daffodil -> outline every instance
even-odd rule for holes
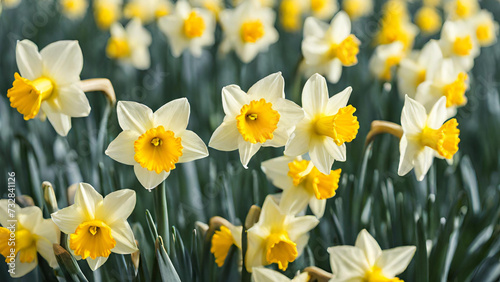
[[[416,250],[416,246],[408,246],[398,247],[386,250],[382,250],[374,238],[364,229],[359,233],[354,246],[337,246],[328,248],[330,259],[331,267],[334,277],[329,281],[334,282],[346,281],[357,282],[372,281],[383,282],[394,282],[403,281],[395,276],[405,271],[411,261]]]
[[[0,254],[5,257],[5,261],[8,265],[10,276],[16,278],[23,276],[32,271],[38,264],[38,253],[46,260],[52,268],[56,268],[58,264],[51,245],[59,243],[60,232],[56,225],[49,219],[44,219],[40,208],[33,206],[22,208],[3,198],[0,202],[0,224],[4,227],[0,227]]]
[[[168,38],[171,46],[172,53],[174,57],[179,57],[185,49],[189,49],[192,54],[197,57],[201,56],[203,47],[211,46],[214,42],[215,19],[213,14],[208,10],[197,8],[192,8],[186,0],[179,0],[176,4],[174,13],[163,17],[159,21],[159,27]]]
[[[123,0],[98,0],[94,2],[93,6],[94,12],[94,16],[97,26],[102,29],[105,30],[109,29],[113,23],[117,22],[121,17],[121,12]]]
[[[335,196],[341,173],[341,169],[331,170],[329,174],[325,174],[321,172],[315,167],[311,161],[297,157],[293,157],[283,156],[266,161],[262,163],[262,169],[275,186],[283,190],[280,202],[280,209],[291,214],[297,214],[301,212],[306,208],[308,204],[315,216],[319,218],[323,216],[326,204],[326,200]]]
[[[80,87],[80,75],[83,65],[83,56],[77,41],[59,41],[48,45],[40,52],[35,44],[27,39],[17,42],[16,51],[16,60],[21,75],[14,73],[15,80],[12,88],[8,90],[7,96],[10,101],[10,105],[23,115],[25,120],[32,119],[38,117],[43,120],[47,117],[58,134],[65,137],[71,128],[71,117],[84,117],[90,114],[90,105],[84,93]]]
[[[446,101],[445,97],[440,98],[432,108],[428,115],[423,105],[412,99],[406,96],[401,118],[401,122],[403,133],[400,142],[400,160],[398,174],[401,176],[405,175],[415,167],[415,173],[418,181],[422,181],[433,162],[434,156],[441,158],[451,159],[458,150],[459,136],[458,121],[454,118],[447,121]]]
[[[475,15],[479,9],[479,4],[477,0],[448,0],[444,6],[447,17],[452,20],[462,20],[467,19]]]
[[[412,48],[414,40],[418,32],[418,27],[411,23],[408,13],[405,1],[399,0],[391,0],[384,5],[383,12],[384,14],[380,22],[380,28],[375,37],[375,43],[378,45],[384,45],[399,41],[403,44],[405,50],[409,50]]]
[[[253,267],[252,280],[254,282],[306,282],[310,280],[309,274],[305,272],[298,274],[292,279],[290,279],[286,276],[275,270],[269,269],[262,267]]]
[[[415,17],[415,22],[423,34],[427,34],[428,35],[433,34],[439,31],[442,25],[442,20],[438,10],[434,7],[430,6],[423,6],[416,12]]]
[[[386,81],[391,81],[393,76],[392,75],[402,59],[406,56],[403,43],[397,41],[392,43],[384,45],[379,45],[375,50],[370,60],[369,65],[370,72],[376,77],[381,80]]]
[[[249,0],[242,3],[234,9],[226,9],[220,13],[220,21],[224,34],[224,38],[220,47],[222,52],[225,53],[234,50],[240,59],[245,63],[252,61],[259,52],[267,51],[270,45],[278,41],[278,33],[274,26],[276,15],[273,9],[261,6],[258,1]]]
[[[228,222],[226,225],[221,225],[219,230],[215,231],[214,235],[212,236],[211,243],[211,248],[210,250],[214,255],[216,263],[219,267],[222,267],[229,252],[230,248],[234,245],[239,249],[242,247],[241,242],[243,226],[234,226]]]
[[[88,1],[86,0],[59,0],[63,15],[72,20],[76,20],[81,19],[85,16],[88,6]]]
[[[333,164],[334,160],[342,161],[346,161],[346,147],[345,143],[354,140],[358,132],[359,124],[357,117],[353,115],[356,110],[352,105],[346,105],[352,91],[352,87],[348,87],[341,92],[329,98],[328,90],[325,78],[318,74],[314,74],[306,83],[302,92],[302,104],[305,114],[304,119],[298,123],[295,130],[285,148],[284,154],[290,156],[299,156],[309,153],[313,165],[323,174],[329,175]]]
[[[482,10],[479,12],[470,19],[470,23],[472,23],[475,32],[476,38],[478,42],[481,47],[487,47],[493,45],[497,40],[497,36],[499,28],[497,23],[494,19],[493,14],[487,10]]]
[[[133,233],[127,219],[135,208],[136,200],[136,196],[135,191],[128,189],[123,189],[110,193],[104,199],[91,185],[84,183],[80,183],[75,193],[74,204],[66,208],[59,210],[51,215],[52,219],[62,232],[68,235],[68,246],[77,259],[85,259],[93,271],[100,267],[108,259],[111,252],[119,254],[129,254],[138,251]]]
[[[480,51],[474,32],[469,23],[464,21],[446,21],[443,26],[439,42],[444,56],[446,58],[450,58],[455,62],[456,66],[467,71],[471,70],[474,64],[474,58],[478,56]]]
[[[334,17],[329,25],[319,20],[312,17],[308,17],[305,22],[304,31],[304,38],[302,42],[302,51],[305,61],[305,75],[309,76],[317,72],[327,77],[329,82],[333,83],[337,83],[342,75],[342,66],[352,66],[358,63],[357,56],[360,42],[355,35],[351,34],[351,23],[348,16],[345,12],[341,11]]]
[[[354,21],[362,17],[369,15],[374,12],[373,11],[373,0],[346,0],[342,1],[342,8],[349,16],[352,21]]]
[[[173,9],[173,4],[168,0],[131,0],[125,5],[123,13],[126,18],[139,18],[143,24],[148,24],[164,16],[171,14]]]
[[[252,268],[276,263],[281,270],[286,270],[289,263],[293,262],[302,252],[309,238],[308,232],[316,226],[320,221],[313,216],[305,216],[295,217],[294,215],[288,214],[282,211],[272,197],[268,196],[265,200],[262,208],[258,222],[247,231],[248,245],[245,260],[245,265],[248,272],[252,272]]]
[[[321,20],[329,20],[338,10],[338,5],[337,0],[309,0],[309,6],[311,14],[314,17]]]
[[[134,171],[140,183],[147,189],[153,189],[166,179],[177,163],[188,162],[208,156],[208,151],[202,140],[192,131],[186,130],[190,113],[190,106],[186,98],[180,98],[166,104],[153,113],[151,109],[145,105],[134,102],[119,101],[117,107],[117,114],[120,127],[124,130],[109,145],[105,153],[113,159],[121,163],[134,166]]]
[[[203,8],[213,13],[213,14],[217,19],[220,12],[220,11],[224,10],[224,2],[221,0],[192,0],[191,2],[195,8],[196,7]]]
[[[121,24],[117,22],[112,25],[110,30],[111,36],[108,41],[106,49],[106,53],[109,58],[114,59],[124,64],[129,64],[138,69],[144,70],[150,68],[150,56],[148,47],[151,45],[152,40],[151,35],[148,30],[143,27],[139,19],[132,19],[125,28]]]
[[[285,99],[284,88],[284,79],[279,71],[260,80],[251,87],[246,94],[238,85],[230,85],[223,88],[222,93],[223,107],[226,115],[223,122],[215,131],[210,139],[209,146],[215,149],[223,151],[232,151],[238,149],[242,165],[246,168],[252,156],[263,146],[280,147],[285,145],[297,122],[299,122],[304,116],[302,109],[294,103]]]
[[[302,26],[302,17],[305,11],[308,3],[304,0],[283,0],[280,4],[279,10],[280,14],[280,19],[281,25],[286,31],[290,32],[294,32],[300,30]]]

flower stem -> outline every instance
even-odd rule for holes
[[[80,86],[83,91],[86,92],[102,91],[106,97],[110,105],[114,106],[116,102],[116,97],[114,89],[109,79],[103,78],[94,78],[96,79],[91,79],[83,80],[80,82]]]
[[[371,125],[371,128],[366,138],[365,145],[366,146],[372,142],[377,135],[384,133],[388,133],[393,135],[400,139],[401,138],[403,134],[403,130],[401,126],[395,123],[390,122],[386,121],[374,120]]]
[[[167,202],[166,197],[165,183],[164,181],[154,189],[154,200],[156,220],[157,228],[159,236],[165,239],[164,243],[166,248],[167,253],[170,253],[170,241],[169,226],[168,215]]]

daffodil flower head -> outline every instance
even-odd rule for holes
[[[374,238],[364,229],[359,233],[354,246],[337,246],[328,248],[331,267],[334,277],[329,281],[334,282],[346,281],[361,282],[365,281],[390,282],[395,282],[402,281],[395,276],[405,271],[411,261],[416,250],[416,246],[406,246],[394,248],[386,250],[382,250]]]
[[[65,137],[71,128],[71,117],[84,117],[90,114],[90,105],[84,93],[80,87],[80,75],[83,65],[83,56],[77,41],[59,41],[48,45],[40,52],[35,44],[27,39],[17,42],[16,51],[16,61],[21,74],[15,73],[13,87],[8,90],[7,97],[9,98],[11,107],[16,108],[19,113],[23,114],[25,121],[37,117],[43,120],[46,116],[58,134]]]
[[[105,30],[109,29],[113,23],[117,22],[122,16],[121,11],[121,7],[124,1],[120,0],[98,0],[94,2],[93,6],[94,12],[94,17],[97,25],[100,29]]]
[[[338,7],[337,0],[308,0],[311,15],[316,18],[322,20],[328,20],[338,11]]]
[[[132,0],[127,3],[124,8],[124,16],[129,19],[136,18],[140,19],[142,23],[147,24],[152,22],[155,20],[167,15],[171,14],[173,8],[173,4],[168,0]]]
[[[177,163],[188,162],[208,156],[207,148],[201,139],[193,132],[186,129],[190,113],[190,107],[186,98],[180,98],[166,104],[153,113],[151,109],[145,105],[134,102],[119,101],[117,105],[117,113],[120,126],[123,130],[109,145],[105,153],[113,159],[121,163],[134,166],[134,171],[140,183],[147,189],[153,189],[166,179]]]
[[[314,216],[305,216],[295,217],[294,215],[288,214],[282,211],[272,197],[268,196],[264,202],[258,222],[249,229],[247,234],[248,242],[248,247],[245,259],[245,264],[247,271],[252,272],[253,267],[263,266],[276,263],[281,270],[286,270],[289,263],[293,262],[302,252],[309,238],[308,232],[316,226],[319,222]]]
[[[439,43],[445,58],[451,58],[454,62],[456,66],[466,71],[471,70],[474,65],[474,58],[478,56],[480,52],[478,43],[476,39],[476,35],[468,22],[460,21],[446,21],[443,26]]]
[[[44,219],[40,208],[33,206],[21,208],[16,204],[14,208],[8,208],[11,202],[3,198],[0,202],[0,224],[4,227],[0,227],[0,254],[5,257],[5,262],[15,264],[15,273],[10,273],[12,278],[17,278],[22,277],[33,270],[38,264],[38,259],[37,254],[40,254],[49,264],[52,268],[56,268],[58,264],[51,245],[59,243],[60,231],[51,219]],[[13,219],[18,220],[15,224],[15,228],[12,228]],[[10,218],[13,209],[15,212],[15,218]],[[15,245],[11,244],[15,241]],[[16,239],[13,242],[12,238]]]
[[[260,80],[251,87],[246,94],[238,85],[230,85],[223,88],[222,93],[223,107],[226,115],[223,122],[215,131],[210,139],[209,146],[215,149],[223,151],[232,151],[238,149],[242,165],[246,168],[252,156],[263,146],[280,147],[285,145],[296,124],[303,118],[304,114],[301,108],[294,103],[285,99],[284,88],[284,80],[280,72],[270,75]]]
[[[85,15],[88,7],[88,1],[86,0],[59,0],[61,7],[62,13],[68,18],[72,20],[82,19]]]
[[[468,19],[476,14],[479,9],[479,4],[477,0],[449,0],[444,6],[444,8],[448,18],[452,20],[463,20]]]
[[[424,34],[433,34],[439,31],[442,25],[442,20],[438,10],[434,7],[430,6],[423,6],[416,12],[415,17],[415,22],[420,29]]]
[[[294,32],[299,30],[302,26],[302,16],[306,8],[305,1],[301,0],[285,0],[281,1],[279,9],[280,14],[280,18],[281,24],[284,29],[289,32]]]
[[[406,175],[409,171],[415,168],[415,173],[418,181],[422,181],[433,162],[434,156],[441,158],[451,159],[458,150],[458,145],[460,141],[459,136],[458,122],[453,118],[447,121],[446,101],[445,97],[440,98],[433,107],[428,115],[423,105],[412,99],[406,96],[401,118],[401,123],[403,130],[403,134],[400,141],[400,160],[398,172],[400,176]]]
[[[252,282],[268,282],[272,281],[279,282],[305,282],[310,281],[310,277],[308,273],[304,272],[296,275],[293,279],[290,279],[286,276],[277,271],[263,267],[254,267],[252,274]]]
[[[389,44],[377,46],[370,60],[369,65],[370,72],[377,78],[384,81],[391,81],[396,68],[400,63],[402,59],[406,56],[403,43],[396,41]]]
[[[211,12],[216,17],[214,18],[218,18],[220,11],[224,10],[224,5],[223,1],[219,0],[193,0],[192,2],[193,6],[203,8]]]
[[[230,248],[234,245],[239,249],[241,249],[241,239],[243,227],[230,224],[229,226],[222,225],[218,231],[217,229],[212,237],[210,250],[214,255],[216,263],[219,267],[222,267],[229,252]]]
[[[497,42],[497,37],[499,28],[498,24],[494,19],[492,13],[487,10],[482,10],[472,17],[470,21],[472,22],[474,29],[477,41],[481,47],[487,47],[492,45]]]
[[[418,32],[418,27],[411,23],[409,19],[408,13],[405,1],[397,0],[390,0],[384,6],[384,14],[380,22],[380,28],[375,37],[375,43],[378,45],[383,45],[392,43],[396,41],[403,43],[405,50],[409,50],[412,48],[414,40]]]
[[[354,21],[362,17],[369,15],[374,12],[373,11],[373,0],[346,0],[342,1],[342,8],[349,16],[352,21]]]

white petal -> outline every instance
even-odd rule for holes
[[[337,83],[340,79],[342,72],[342,64],[340,60],[337,58],[333,58],[335,59],[331,60],[329,64],[328,63],[327,73],[326,75],[329,82],[333,84]]]
[[[237,128],[236,121],[237,120],[233,120],[228,122],[224,122],[216,129],[212,135],[208,146],[215,149],[222,151],[232,151],[238,149],[238,141],[241,136]]]
[[[80,80],[80,76],[83,66],[83,56],[78,41],[57,41],[45,47],[40,53],[41,54],[44,67],[44,72],[59,86],[75,82]]]
[[[222,96],[223,108],[226,115],[231,116],[236,116],[240,114],[243,105],[248,104],[250,100],[248,96],[245,92],[241,90],[239,86],[235,85],[227,85],[222,90]]]
[[[324,112],[328,101],[328,90],[325,78],[318,74],[313,74],[307,81],[304,86],[302,93],[302,105],[304,110],[309,117],[314,117],[316,114]]]
[[[323,217],[327,202],[326,199],[320,200],[313,196],[314,197],[310,197],[309,202],[309,206],[314,215],[319,219],[319,218]]]
[[[18,221],[23,227],[31,232],[35,230],[36,227],[39,222],[43,220],[42,213],[41,209],[36,206],[29,206],[24,208],[20,208],[16,210],[16,218]]]
[[[0,224],[5,227],[10,225],[9,222],[10,219],[8,209],[13,209],[7,205],[12,204],[6,199],[0,199]],[[16,211],[21,209],[18,204],[14,204],[14,208]]]
[[[421,149],[419,145],[412,142],[408,142],[407,136],[403,135],[400,141],[400,160],[399,164],[398,173],[399,176],[403,176],[413,169],[416,156],[420,149]]]
[[[56,268],[58,265],[56,258],[54,253],[53,246],[54,243],[44,238],[40,238],[36,241],[36,245],[37,251],[49,264],[52,268]]]
[[[260,149],[261,145],[260,143],[253,144],[249,142],[244,141],[240,142],[239,142],[238,146],[240,158],[240,160],[242,164],[245,168],[248,168],[248,164],[253,155]]]
[[[446,100],[446,96],[442,96],[436,103],[432,108],[430,112],[427,120],[427,124],[430,128],[437,129],[441,127],[446,120],[447,119]]]
[[[421,51],[418,61],[419,65],[420,65],[427,68],[431,65],[435,64],[440,61],[443,57],[443,55],[440,47],[437,41],[433,40],[430,40],[429,42],[425,44]]]
[[[32,233],[44,238],[48,240],[51,244],[54,243],[59,243],[60,237],[60,231],[59,229],[53,221],[52,219],[44,219],[40,218],[34,230],[31,230]]]
[[[115,253],[122,254],[130,254],[138,250],[135,242],[135,238],[131,228],[127,221],[123,219],[114,222],[111,226],[111,236],[115,239],[116,243],[115,247],[111,251]]]
[[[326,142],[323,140],[319,140],[313,139],[311,143],[309,154],[314,165],[319,171],[325,174],[329,174],[332,166],[334,162],[334,157],[330,155],[327,149],[324,144]]]
[[[36,267],[38,263],[38,259],[36,257],[32,262],[28,263],[22,263],[20,260],[20,255],[19,252],[16,256],[15,261],[15,274],[11,274],[11,277],[16,278],[22,277],[23,276],[30,272]]]
[[[190,113],[190,106],[188,100],[185,98],[180,98],[175,100],[171,101],[164,105],[160,108],[154,113],[154,122],[155,126],[163,125],[166,130],[170,130],[175,133],[184,131],[188,124]]]
[[[311,140],[309,131],[310,129],[310,120],[304,120],[296,126],[295,131],[291,135],[288,143],[286,144],[284,154],[290,156],[299,156],[304,154],[309,151],[309,145]]]
[[[107,261],[108,257],[97,257],[94,261],[91,257],[87,257],[87,259],[86,260],[91,270],[94,271],[98,269],[101,266]]]
[[[311,36],[312,37],[318,37],[320,38],[325,36],[325,34],[329,27],[329,25],[320,20],[315,18],[316,17],[309,16],[311,17],[307,17],[304,23],[304,30],[303,34],[304,38]]]
[[[105,152],[109,157],[118,162],[129,165],[134,165],[137,163],[134,158],[135,153],[134,142],[141,136],[135,131],[129,130],[125,130],[120,133],[109,145]]]
[[[434,157],[434,153],[435,151],[429,147],[424,147],[424,149],[418,153],[415,162],[414,161],[415,167],[415,173],[418,181],[422,181],[424,178],[429,169],[433,162]]]
[[[248,91],[248,95],[253,99],[257,98],[263,98],[267,101],[273,101],[276,99],[285,97],[284,88],[284,79],[280,71],[276,73],[271,74],[255,83]]]
[[[137,178],[143,187],[149,190],[155,188],[169,176],[170,172],[166,173],[168,172],[163,171],[159,174],[154,171],[150,171],[146,168],[143,168],[140,164],[136,164],[135,166],[134,164],[134,171],[136,175]]]
[[[61,136],[66,136],[71,128],[71,117],[59,112],[58,107],[47,101],[48,102],[42,102],[41,107],[42,112],[45,114],[56,132]]]
[[[330,98],[329,98],[326,109],[326,114],[329,115],[336,115],[339,110],[340,109],[347,106],[347,103],[351,95],[352,91],[352,87],[349,86],[342,91],[335,95]]]
[[[293,186],[293,181],[291,186],[287,188],[289,189],[284,190],[280,201],[280,207],[285,213],[295,215],[304,211],[308,204],[309,203],[310,195],[306,189],[301,185],[297,187]]]
[[[359,279],[358,281],[364,281],[365,274],[370,268],[370,267],[363,251],[357,247],[351,246],[337,246],[328,248],[328,250],[330,257],[331,268],[336,282],[336,279],[345,279],[350,278],[354,280],[351,281],[357,281],[353,279]]]
[[[290,237],[290,239],[295,240],[307,233],[319,224],[319,220],[314,216],[308,215],[307,216],[303,216],[297,217],[288,222],[287,229],[287,231]]]
[[[405,270],[411,261],[413,257],[416,250],[416,246],[404,246],[383,251],[376,263],[376,266],[380,267],[384,275],[389,278],[392,278],[401,273]]]
[[[147,29],[142,26],[141,21],[137,18],[133,18],[127,25],[125,29],[127,33],[130,38],[131,39],[135,40],[136,43],[144,46],[148,46],[152,43],[152,39],[151,35]]]
[[[89,115],[91,108],[88,100],[85,94],[77,84],[72,84],[58,88],[57,96],[56,98],[60,105],[62,113],[71,117],[85,117]]]
[[[358,236],[355,243],[355,247],[360,248],[364,253],[368,261],[369,265],[375,265],[375,263],[379,257],[382,253],[382,251],[379,245],[375,239],[368,233],[366,229],[363,229],[358,235]]]
[[[325,57],[330,48],[330,46],[328,42],[322,38],[308,37],[303,40],[301,45],[302,53],[304,57],[306,64],[320,73],[319,69],[321,69],[321,64],[324,63]]]
[[[136,195],[135,191],[128,189],[120,189],[109,194],[105,197],[101,205],[97,209],[96,214],[96,218],[100,219],[109,225],[113,225],[114,221],[126,220],[130,215],[134,209],[136,204]]]
[[[89,184],[85,183],[79,183],[75,196],[75,205],[81,208],[83,213],[86,217],[86,218],[91,220],[95,218],[97,206],[103,201],[103,197]]]
[[[148,107],[142,104],[135,102],[123,101],[119,101],[117,105],[117,115],[120,126],[123,130],[132,130],[136,132],[141,135],[145,133],[149,129],[153,127],[153,114],[152,110]]]
[[[34,80],[42,76],[43,65],[42,64],[42,58],[38,51],[38,47],[34,43],[29,40],[25,40],[19,41],[16,46],[16,62],[22,77],[26,78],[30,80]]]
[[[273,185],[281,189],[285,190],[290,188],[294,186],[293,183],[292,178],[288,176],[289,166],[287,165],[295,160],[295,158],[286,156],[275,158],[265,161],[261,163],[261,169],[271,181]]]
[[[88,220],[86,217],[77,206],[73,205],[62,209],[56,212],[51,214],[51,218],[61,231],[66,234],[71,234],[75,232],[79,224],[83,222]]]
[[[420,133],[426,124],[427,116],[426,111],[423,105],[414,100],[410,98],[406,95],[401,117],[401,123],[403,130],[405,134],[416,134]]]
[[[248,246],[245,258],[245,265],[248,272],[252,272],[252,268],[255,267],[262,266],[267,264],[264,253],[263,254],[264,248],[261,247],[265,242],[263,237],[261,237],[255,225],[252,228],[248,229],[247,234],[248,242]]]
[[[338,161],[342,161],[342,162],[346,160],[346,147],[345,143],[339,146],[334,142],[332,138],[328,137],[326,137],[323,142],[323,144],[325,147],[329,155],[333,157],[334,159]]]
[[[336,14],[336,15],[331,21],[329,33],[335,43],[339,43],[343,41],[344,39],[350,35],[351,31],[351,23],[349,17],[345,12],[341,11]]]
[[[183,163],[203,158],[208,156],[208,150],[205,144],[201,138],[194,132],[189,130],[185,130],[179,136],[181,139],[181,143],[183,147],[182,155],[179,159],[179,163]]]
[[[138,69],[140,70],[144,70],[149,69],[151,62],[149,50],[147,47],[137,47],[132,53],[130,58],[133,66]]]
[[[268,195],[265,199],[262,207],[261,212],[258,223],[254,225],[257,229],[263,227],[274,226],[283,224],[287,216],[280,208],[277,203],[274,199],[272,195]]]
[[[289,278],[282,274],[277,271],[276,271],[262,267],[255,267],[253,268],[252,277],[252,281],[255,282],[289,282],[290,280]]]

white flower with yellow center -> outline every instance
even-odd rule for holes
[[[329,25],[313,17],[308,17],[305,22],[304,31],[304,38],[302,42],[302,51],[305,61],[305,75],[308,77],[316,72],[326,76],[329,82],[333,83],[337,83],[342,75],[342,66],[352,66],[358,63],[357,56],[360,42],[355,35],[351,34],[351,23],[349,17],[345,12],[341,11],[334,17]]]
[[[167,15],[171,14],[173,9],[173,3],[169,0],[132,0],[125,5],[123,13],[126,18],[139,18],[143,24],[147,24],[152,22],[155,20]]]
[[[346,104],[352,92],[352,88],[348,87],[341,92],[329,98],[328,90],[325,78],[318,74],[314,74],[305,84],[302,94],[302,104],[305,114],[304,119],[298,123],[295,130],[285,148],[285,155],[292,156],[299,156],[309,153],[313,165],[322,173],[329,176],[334,160],[342,161],[346,161],[346,147],[345,143],[354,140],[358,132],[359,124],[357,117],[353,115],[356,110],[353,106]]]
[[[302,26],[303,15],[307,7],[307,2],[304,0],[282,0],[280,4],[279,10],[280,16],[279,15],[281,26],[288,32],[295,32],[300,30]]]
[[[117,22],[112,25],[110,30],[111,36],[107,42],[106,51],[107,56],[124,64],[129,64],[136,68],[142,70],[150,68],[150,58],[149,47],[152,41],[151,35],[147,29],[143,27],[139,19],[135,18],[130,21],[125,28],[121,24]]]
[[[186,0],[179,0],[176,4],[174,13],[163,17],[159,21],[159,26],[163,33],[168,37],[171,47],[172,53],[174,57],[179,57],[185,49],[189,49],[192,54],[197,57],[200,57],[202,53],[203,47],[210,46],[214,44],[215,17],[210,11],[198,8],[192,8]]]
[[[275,270],[269,269],[262,267],[253,267],[252,280],[254,282],[308,282],[310,279],[309,274],[305,272],[298,274],[292,279],[290,279],[286,276]]]
[[[224,2],[221,0],[191,0],[193,1],[189,1],[193,4],[194,7],[198,7],[203,8],[213,13],[213,14],[217,19],[220,12],[220,11],[224,10]]]
[[[360,18],[361,17],[367,16],[373,13],[373,0],[345,0],[343,1],[342,2],[342,8],[349,16],[352,21],[354,21]]]
[[[16,108],[19,113],[23,114],[25,121],[37,117],[43,120],[47,117],[58,134],[65,137],[71,128],[71,117],[87,117],[90,112],[90,105],[80,86],[80,74],[83,67],[83,56],[77,41],[59,41],[48,45],[40,52],[35,44],[27,39],[17,42],[16,51],[16,60],[21,75],[15,72],[13,86],[8,90],[7,97],[9,98],[11,107]]]
[[[41,255],[49,264],[52,268],[56,268],[58,264],[52,246],[59,243],[60,231],[51,219],[44,219],[40,208],[33,206],[22,208],[3,198],[0,202],[0,224],[4,227],[0,227],[0,254],[5,257],[5,262],[14,268],[14,272],[10,273],[12,278],[17,278],[25,275],[34,269],[38,264],[37,253]],[[15,228],[11,228],[14,223]]]
[[[415,22],[422,32],[423,33],[429,35],[433,34],[439,31],[442,25],[442,20],[438,10],[434,7],[430,6],[423,6],[416,12],[415,17]]]
[[[321,218],[325,212],[326,200],[335,196],[341,173],[341,169],[331,170],[329,174],[324,174],[317,169],[311,161],[303,159],[300,157],[293,157],[283,156],[262,162],[262,169],[275,186],[283,190],[280,202],[280,208],[284,211],[291,214],[297,214],[301,212],[306,208],[308,204],[315,216]]]
[[[493,14],[487,10],[482,10],[470,19],[470,23],[472,23],[476,37],[478,42],[481,47],[487,47],[492,45],[497,42],[497,37],[499,28],[498,24],[494,19]]]
[[[268,196],[265,200],[260,214],[259,221],[247,231],[248,245],[245,260],[245,265],[248,272],[252,272],[253,267],[263,266],[276,263],[281,270],[286,270],[289,263],[293,262],[302,252],[308,241],[309,237],[308,232],[314,228],[320,221],[314,216],[302,216],[298,217],[284,212],[280,209],[277,203],[273,200],[272,196]]]
[[[418,27],[411,23],[408,13],[407,5],[406,1],[398,0],[391,0],[385,3],[382,10],[384,14],[380,22],[380,28],[375,37],[375,43],[379,45],[384,45],[399,41],[404,44],[404,50],[411,50],[415,38],[418,33]]]
[[[81,19],[85,16],[88,6],[88,1],[86,0],[59,0],[63,15],[72,20],[76,20]]]
[[[230,85],[223,88],[222,93],[223,107],[226,115],[223,122],[215,131],[210,139],[209,146],[220,151],[232,151],[238,149],[242,165],[246,168],[251,158],[262,146],[267,147],[280,147],[285,145],[291,133],[294,129],[296,123],[302,119],[304,115],[302,109],[294,103],[285,99],[284,88],[284,80],[280,72],[270,75],[260,80],[251,87],[246,94],[238,85]]]
[[[476,39],[475,31],[471,27],[470,23],[462,21],[446,21],[441,32],[441,36],[439,41],[444,57],[453,59],[457,67],[459,67],[467,71],[471,70],[474,64],[474,58],[478,56],[480,52],[479,46]]]
[[[250,0],[246,0],[234,9],[226,9],[220,13],[220,21],[224,34],[224,38],[221,44],[221,50],[224,54],[234,49],[240,59],[245,63],[252,61],[259,52],[267,51],[270,45],[278,41],[279,36],[277,31],[274,26],[276,14],[273,9],[265,7],[261,7],[258,1]]]
[[[400,41],[396,41],[389,44],[377,46],[370,60],[369,65],[370,72],[377,78],[384,81],[391,81],[396,68],[399,64],[402,59],[407,55],[404,50],[404,46]]]
[[[98,27],[104,30],[108,30],[112,24],[118,21],[122,17],[121,12],[122,8],[123,0],[98,0],[94,2],[93,7],[95,20]]]
[[[330,20],[333,15],[338,11],[338,5],[337,0],[309,0],[309,8],[312,16],[318,19],[323,20]]]
[[[68,235],[68,246],[77,259],[85,259],[93,271],[94,271],[106,262],[111,252],[119,254],[130,254],[138,250],[132,230],[127,219],[135,208],[136,200],[136,196],[135,191],[128,189],[123,189],[110,193],[104,199],[91,185],[84,183],[79,183],[76,191],[73,205],[55,212],[51,216],[54,222],[62,232]]]
[[[334,276],[329,282],[338,282],[342,281],[359,282],[371,281],[384,282],[395,282],[402,281],[395,276],[405,271],[405,270],[410,263],[416,250],[416,246],[405,246],[382,250],[374,238],[364,229],[359,233],[354,246],[337,246],[328,248],[330,258],[331,268]]]
[[[241,242],[243,226],[235,226],[230,224],[227,226],[221,225],[220,230],[215,231],[214,235],[212,236],[210,252],[214,254],[215,259],[216,263],[219,267],[222,267],[229,252],[230,248],[234,245],[240,250],[242,246]],[[241,254],[240,257],[241,260]]]
[[[478,12],[479,8],[479,4],[477,0],[448,0],[444,4],[444,8],[448,18],[452,20],[462,20],[467,19],[473,16]]]
[[[153,113],[151,109],[145,105],[134,102],[119,101],[117,107],[117,114],[120,127],[124,130],[109,145],[105,153],[113,159],[121,163],[134,166],[135,173],[140,183],[147,189],[153,189],[166,179],[177,163],[188,162],[208,156],[208,150],[200,137],[190,130],[186,130],[190,113],[190,106],[186,98],[180,98],[166,104]]]
[[[454,117],[446,122],[447,117],[446,104],[446,98],[442,96],[432,108],[428,116],[423,105],[412,99],[406,96],[401,118],[401,122],[403,133],[400,142],[400,160],[398,174],[401,176],[405,175],[414,168],[417,180],[422,181],[433,162],[435,156],[441,158],[451,159],[458,150],[459,136],[458,122]]]

